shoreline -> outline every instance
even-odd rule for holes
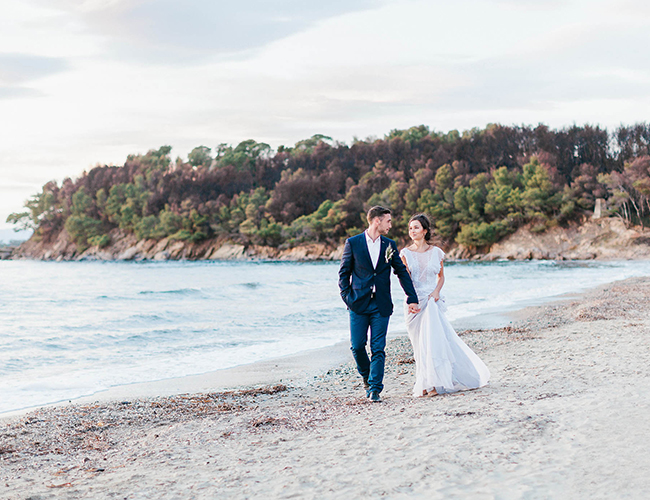
[[[64,408],[71,405],[95,404],[119,401],[127,399],[141,399],[177,396],[183,394],[194,394],[208,392],[240,390],[255,386],[302,381],[321,374],[348,361],[349,349],[347,340],[333,345],[231,367],[198,374],[114,386],[71,399],[8,411],[0,414],[0,422],[17,418],[38,410],[50,408]]]
[[[352,361],[348,339],[335,344],[314,349],[303,350],[295,353],[202,373],[149,381],[117,385],[85,395],[42,404],[0,412],[0,422],[11,420],[41,409],[52,408],[63,408],[70,405],[97,404],[122,400],[177,396],[183,394],[190,394],[247,389],[256,386],[271,385],[290,382],[294,387],[303,385],[310,379]],[[526,311],[569,300],[577,294],[571,293],[545,299],[539,303],[500,313],[491,313],[456,319],[454,328],[462,336],[464,331],[486,330],[506,327],[514,322],[526,320]],[[388,340],[401,337],[407,338],[406,330],[388,333]]]
[[[47,243],[33,237],[24,242],[4,258],[15,260],[27,259],[53,261],[164,261],[173,260],[212,261],[234,260],[291,261],[299,262],[340,260],[345,245],[341,242],[319,242],[301,243],[289,248],[266,246],[234,241],[223,237],[215,237],[199,242],[176,240],[168,237],[160,240],[138,240],[135,235],[116,228],[109,233],[111,244],[102,248],[95,246],[79,250],[64,228]],[[524,226],[482,251],[450,242],[444,245],[448,259],[457,261],[474,260],[482,261],[511,260],[646,260],[650,259],[650,229],[639,226],[628,226],[618,217],[588,219],[562,227],[552,227],[541,233],[533,232],[529,224]]]
[[[650,478],[642,473],[650,466],[650,454],[644,445],[650,426],[646,413],[650,398],[650,377],[646,371],[650,357],[650,276],[616,281],[561,300],[516,311],[522,317],[507,327],[464,331],[463,340],[486,362],[493,376],[485,388],[430,398],[413,398],[410,394],[415,373],[408,338],[392,337],[387,347],[386,384],[381,405],[368,403],[348,352],[348,361],[297,384],[284,383],[228,391],[85,403],[41,408],[4,423],[0,433],[1,497],[14,500],[34,496],[44,499],[137,498],[310,498],[371,497],[444,499],[449,498],[643,498],[650,487]]]
[[[71,405],[113,402],[119,400],[177,396],[183,394],[195,394],[207,392],[239,390],[259,386],[290,382],[296,386],[304,385],[306,381],[341,365],[351,362],[348,339],[335,344],[314,349],[303,350],[295,353],[202,373],[142,382],[136,382],[108,387],[86,395],[0,412],[0,422],[11,420],[41,409],[64,407]],[[543,307],[562,304],[580,297],[581,295],[605,285],[600,285],[581,292],[570,292],[544,299],[531,299],[532,304],[498,313],[482,314],[459,319],[453,322],[454,328],[462,338],[465,331],[479,331],[503,328],[525,321]],[[400,337],[407,338],[406,329],[388,333],[388,340]]]

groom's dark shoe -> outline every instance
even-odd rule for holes
[[[374,391],[372,392],[370,392],[369,398],[371,402],[376,403],[381,402],[381,399],[378,392]]]
[[[367,377],[363,377],[363,384],[364,388],[366,391],[368,393],[370,389],[370,385]]]

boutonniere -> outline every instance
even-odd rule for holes
[[[393,248],[389,245],[385,253],[385,262],[388,264],[393,256],[395,252]]]

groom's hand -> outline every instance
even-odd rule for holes
[[[420,312],[420,308],[419,308],[418,304],[410,303],[412,304],[408,304],[408,309],[409,313],[414,314],[416,314]]]

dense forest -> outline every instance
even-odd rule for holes
[[[200,146],[189,152],[188,161],[170,159],[171,146],[128,157],[123,166],[98,166],[74,180],[51,181],[25,203],[27,211],[11,214],[7,220],[21,228],[35,228],[35,238],[51,241],[64,227],[80,249],[111,244],[109,232],[117,227],[142,239],[171,239],[195,241],[220,237],[240,243],[290,247],[307,241],[335,243],[365,228],[365,211],[375,203],[390,207],[394,214],[393,238],[405,238],[407,220],[414,212],[425,212],[433,218],[438,237],[473,248],[487,247],[527,223],[534,232],[579,220],[593,211],[596,198],[606,198],[609,215],[621,217],[628,223],[648,224],[650,213],[650,123],[619,127],[615,132],[587,125],[554,130],[542,124],[537,127],[490,125],[483,129],[438,133],[424,126],[392,131],[382,139],[355,140],[352,145],[340,144],[321,134],[273,152],[269,145],[248,139],[234,147],[223,143],[215,148]]]

